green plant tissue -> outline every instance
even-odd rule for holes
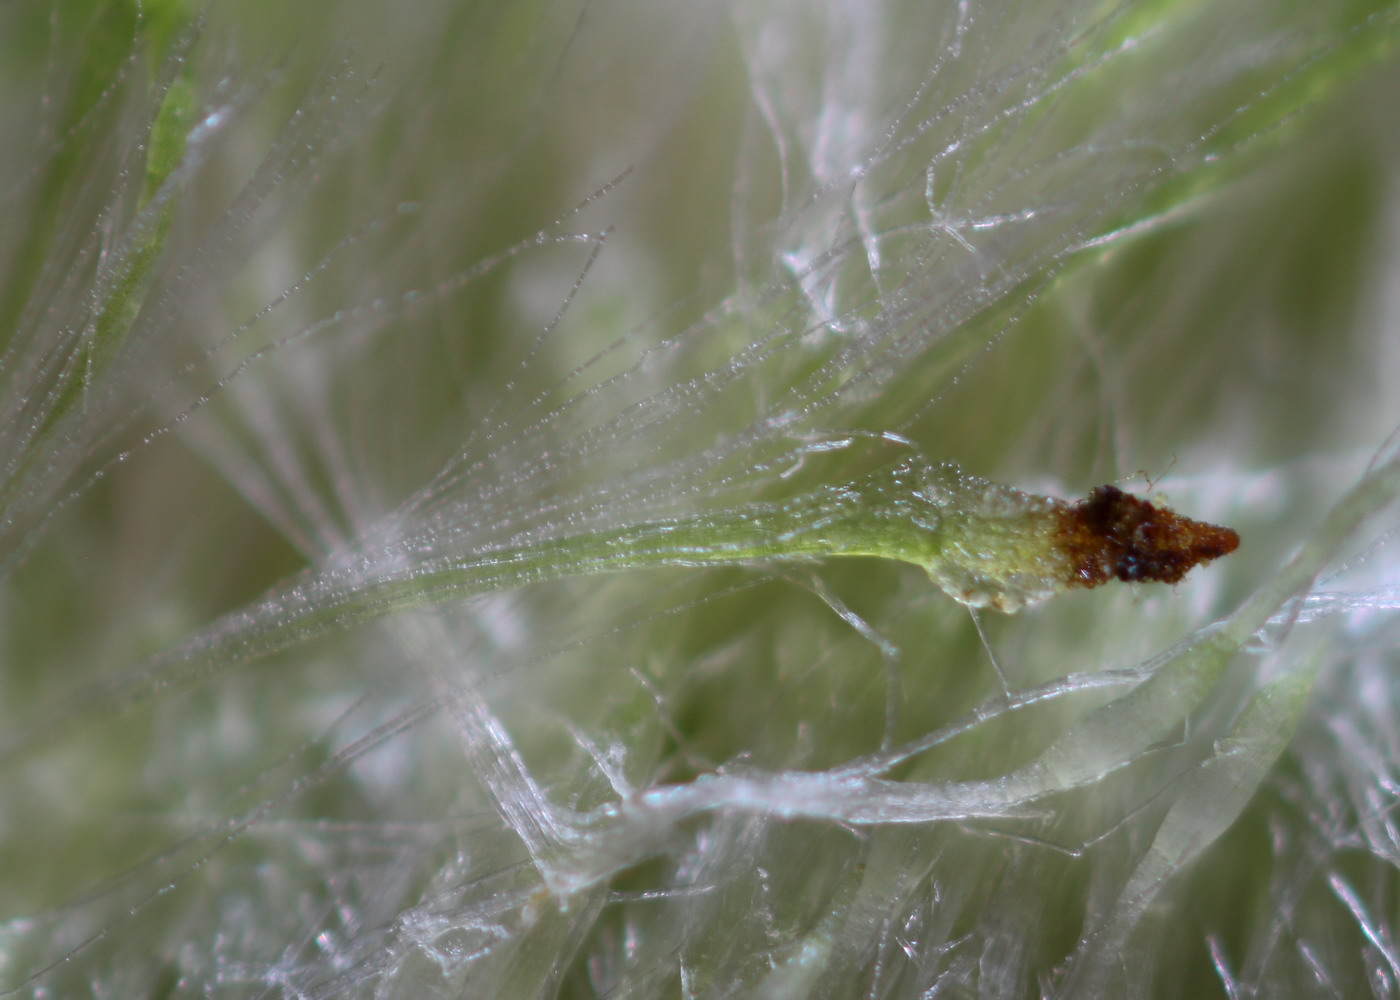
[[[1400,555],[1400,110],[1400,6],[1393,0],[1044,0],[517,0],[503,1],[41,0],[0,4],[0,997],[137,998],[1383,998],[1400,994]]]

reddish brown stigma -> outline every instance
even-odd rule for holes
[[[1109,484],[1093,489],[1085,499],[1058,511],[1057,539],[1072,568],[1066,581],[1070,586],[1095,587],[1114,578],[1119,580],[1176,583],[1194,566],[1233,552],[1239,545],[1239,535],[1231,529],[1193,520],[1124,492]]]

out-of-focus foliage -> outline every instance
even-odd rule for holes
[[[1400,367],[1394,3],[774,2],[180,4],[51,0],[0,12],[0,988],[21,996],[1384,997],[1400,989],[1397,776],[1396,381]],[[566,551],[576,538],[789,497],[913,455],[1065,497],[1110,480],[1241,531],[1241,551],[1172,587],[1082,591],[1017,616],[970,616],[909,565],[869,559],[661,568],[542,581],[507,561],[486,594],[465,597],[460,570],[512,551]]]

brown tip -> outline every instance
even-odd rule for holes
[[[1106,484],[1091,491],[1087,498],[1059,511],[1058,540],[1072,567],[1067,583],[1071,586],[1094,587],[1111,580],[1177,583],[1193,566],[1233,552],[1239,545],[1239,535],[1231,529],[1186,518]]]

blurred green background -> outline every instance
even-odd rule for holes
[[[614,3],[70,3],[0,8],[0,313],[4,514],[0,524],[0,987],[33,996],[1054,996],[1113,934],[1100,929],[1166,816],[1259,685],[1309,666],[1318,686],[1288,750],[1228,833],[1161,887],[1104,996],[1391,996],[1395,989],[1394,604],[1387,507],[1338,549],[1317,592],[1344,592],[1332,615],[1264,631],[1170,742],[1085,788],[1050,796],[1030,815],[901,827],[789,818],[773,803],[693,815],[608,851],[583,816],[632,790],[681,786],[720,771],[816,772],[936,730],[1002,695],[992,656],[1013,690],[1147,664],[1261,591],[1384,447],[1396,421],[1394,4],[1224,4]],[[277,623],[398,574],[512,545],[792,493],[903,456],[910,449],[1005,483],[1067,497],[1111,481],[1240,530],[1242,550],[1174,588],[1106,588],[976,623],[910,566],[870,561],[640,571],[515,589],[469,602],[434,593],[415,611],[270,640]],[[1022,766],[1121,688],[1087,689],[992,719],[888,775],[921,783],[996,778]]]

